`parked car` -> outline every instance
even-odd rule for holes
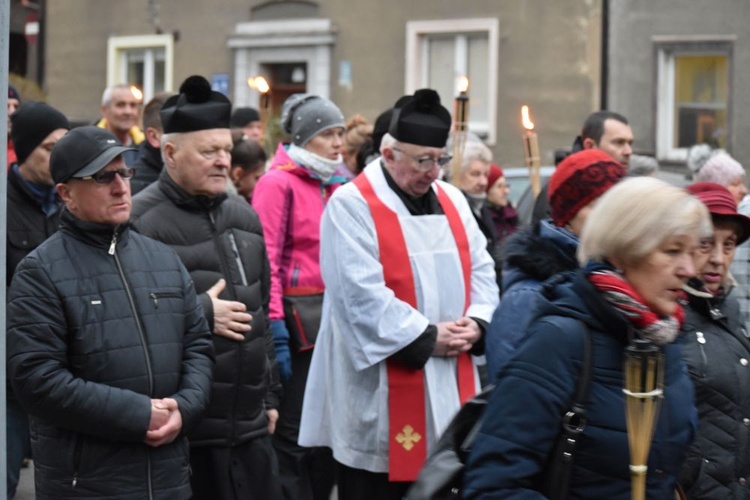
[[[506,180],[510,186],[509,200],[517,210],[519,215],[519,225],[523,227],[531,224],[535,199],[532,192],[528,168],[504,168],[503,170]],[[540,187],[545,186],[555,169],[553,166],[544,166],[540,168]]]

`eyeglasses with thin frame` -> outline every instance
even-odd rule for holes
[[[442,155],[437,158],[425,157],[418,158],[411,155],[402,150],[392,146],[392,149],[406,156],[416,163],[420,171],[426,172],[432,170],[436,164],[440,167],[444,167],[450,163],[452,159],[452,155]]]
[[[134,177],[136,170],[133,168],[119,168],[121,169],[106,171],[100,171],[90,176],[79,178],[82,180],[86,180],[93,179],[98,184],[109,184],[114,181],[115,175],[119,175],[124,180],[128,180]]]

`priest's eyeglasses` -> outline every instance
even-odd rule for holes
[[[120,168],[120,169],[108,171],[100,171],[90,176],[82,177],[81,180],[86,180],[93,179],[98,184],[109,184],[114,181],[115,175],[119,175],[124,180],[128,180],[134,177],[135,173],[135,169],[131,168]]]
[[[419,170],[425,172],[432,170],[436,164],[440,167],[444,167],[450,163],[452,159],[452,155],[442,155],[437,158],[429,157],[431,156],[419,157],[415,157],[396,147],[392,147],[392,149],[406,156],[412,160],[417,164]]]

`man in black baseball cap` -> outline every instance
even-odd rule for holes
[[[213,361],[209,329],[189,275],[175,252],[160,243],[129,230],[131,205],[129,181],[134,172],[125,165],[122,155],[128,151],[110,132],[93,126],[74,129],[56,143],[51,153],[51,173],[66,208],[60,216],[60,229],[19,263],[10,288],[7,313],[8,378],[19,401],[31,417],[32,443],[36,495],[45,498],[191,498],[188,447],[183,431],[195,425],[209,402]],[[75,443],[87,451],[70,460]]]
[[[55,184],[64,183],[73,178],[85,178],[97,173],[118,157],[124,152],[133,150],[134,148],[123,146],[109,131],[93,126],[87,126],[74,129],[53,149],[51,159],[51,173]],[[132,172],[126,174],[128,179],[132,177]]]

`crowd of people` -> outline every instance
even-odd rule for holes
[[[634,345],[648,345],[662,359],[661,400],[646,459],[646,498],[750,498],[750,401],[743,381],[750,383],[750,205],[743,166],[725,151],[707,151],[692,166],[696,182],[683,189],[657,179],[658,162],[633,153],[633,132],[625,116],[609,111],[594,112],[536,200],[532,225],[521,227],[504,172],[482,140],[470,136],[459,160],[451,157],[452,117],[434,90],[422,89],[400,98],[371,123],[360,114],[347,118],[330,98],[294,93],[283,102],[279,124],[289,141],[272,145],[257,109],[236,106],[200,76],[190,76],[175,93],[159,94],[143,105],[127,84],[105,89],[97,124],[72,128],[64,113],[45,103],[24,100],[14,87],[8,89],[7,324],[7,496],[13,498],[25,459],[33,459],[36,498],[152,498],[330,500],[398,500],[407,497],[433,447],[464,403],[488,385],[494,385],[456,495],[465,498],[543,498],[560,483],[567,498],[631,498],[631,467],[626,410],[624,353]],[[548,479],[563,423],[584,371],[591,372],[582,427],[564,484]]]

